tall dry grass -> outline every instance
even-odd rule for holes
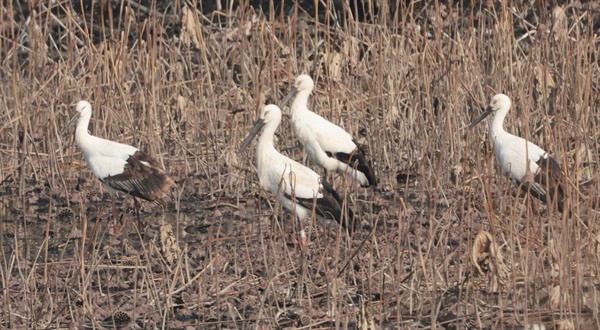
[[[22,4],[10,1],[1,9],[0,124],[0,219],[2,326],[15,328],[110,327],[122,310],[140,327],[216,327],[459,328],[499,328],[537,324],[556,327],[597,328],[598,213],[590,209],[598,193],[598,184],[579,185],[597,176],[600,146],[598,12],[592,5],[549,7],[495,3],[495,7],[380,3],[378,18],[367,24],[354,19],[349,5],[326,1],[313,13],[291,5],[282,7],[272,1],[263,13],[244,3],[236,8],[229,3],[206,16],[190,2],[152,3],[140,8],[134,1],[108,7],[104,2],[75,2],[30,2]],[[376,190],[361,189],[336,177],[336,183],[365,228],[352,238],[312,231],[309,252],[299,253],[288,215],[258,184],[252,152],[237,154],[238,147],[263,104],[279,102],[297,74],[311,74],[317,85],[309,107],[349,131],[366,145],[381,183]],[[95,135],[140,147],[158,159],[179,184],[165,217],[146,207],[147,232],[113,236],[109,229],[106,203],[87,201],[85,192],[101,189],[85,165],[71,135],[59,134],[73,113],[72,102],[87,98],[95,109],[90,130]],[[495,93],[508,93],[514,103],[504,128],[543,147],[560,162],[567,176],[568,213],[559,214],[522,195],[500,172],[487,137],[487,124],[470,131],[467,127]],[[278,148],[291,157],[306,161],[285,119],[278,131]],[[60,220],[65,206],[74,209],[72,221]],[[399,174],[409,174],[414,180],[398,182]],[[165,222],[175,226],[170,234]]]

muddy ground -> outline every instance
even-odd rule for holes
[[[598,329],[598,186],[596,181],[600,150],[600,70],[598,64],[600,8],[599,2],[508,6],[493,1],[472,7],[460,3],[412,4],[388,2],[377,7],[363,0],[361,10],[335,2],[314,7],[264,2],[213,8],[214,2],[64,2],[9,4],[2,8],[0,120],[0,279],[2,328],[69,329],[279,329],[302,328],[325,329],[531,329],[535,326],[558,329]],[[337,175],[326,173],[308,163],[284,116],[276,144],[282,152],[329,177],[359,219],[361,228],[352,236],[307,224],[310,239],[306,251],[300,249],[294,218],[258,185],[253,148],[236,152],[263,104],[280,102],[297,74],[309,73],[317,82],[309,107],[354,134],[365,147],[379,179],[378,187],[365,189]],[[110,196],[88,169],[70,131],[61,132],[74,112],[72,102],[87,98],[93,105],[92,134],[140,147],[157,158],[178,184],[164,207],[145,202],[141,211],[142,228],[138,228],[131,197],[117,196],[118,220],[112,217]],[[568,177],[567,212],[561,213],[519,191],[500,171],[484,123],[472,130],[466,128],[497,91],[510,95],[514,105],[504,127],[511,133],[527,137],[556,157]]]

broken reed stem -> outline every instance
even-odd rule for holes
[[[156,1],[146,12],[125,1],[119,8],[102,9],[98,3],[83,11],[77,3],[35,4],[35,15],[8,2],[6,21],[11,28],[0,31],[0,49],[7,51],[0,69],[0,212],[1,274],[5,289],[2,312],[14,327],[25,326],[14,314],[31,315],[52,296],[52,314],[36,314],[43,324],[96,324],[120,309],[151,327],[177,320],[196,326],[231,323],[274,327],[341,326],[374,322],[380,327],[419,328],[418,319],[441,325],[440,315],[457,315],[456,328],[472,323],[485,327],[532,323],[552,309],[552,318],[582,321],[597,269],[596,236],[598,215],[574,188],[567,189],[572,217],[544,213],[543,204],[531,205],[500,172],[484,125],[467,133],[465,128],[495,92],[504,92],[516,101],[504,128],[545,148],[560,161],[574,187],[598,171],[598,63],[593,30],[594,12],[572,6],[563,10],[571,17],[564,40],[550,14],[526,5],[492,7],[410,2],[376,10],[372,0],[360,2],[367,15],[381,16],[386,9],[390,16],[367,24],[358,20],[359,11],[351,4],[339,10],[334,1],[319,2],[320,7],[287,9],[271,1],[272,12],[262,14],[248,6],[238,10],[228,4],[210,16],[196,10],[193,2],[180,3],[171,13]],[[374,225],[372,232],[358,232],[350,239],[342,233],[315,235],[299,270],[297,251],[287,242],[289,213],[282,213],[270,195],[260,195],[251,151],[248,158],[233,154],[263,103],[277,103],[300,72],[315,77],[316,89],[309,102],[310,108],[365,141],[381,183],[377,190],[344,187],[345,200],[363,224]],[[79,198],[96,184],[69,136],[58,136],[72,112],[71,102],[87,98],[97,107],[90,130],[101,137],[136,145],[154,155],[180,183],[174,217],[177,243],[186,247],[178,264],[166,264],[157,245],[155,217],[148,214],[149,227],[139,235],[88,235],[87,219],[97,219],[93,232],[105,229],[107,218],[100,202]],[[511,274],[497,302],[483,291],[466,258],[478,231],[488,230],[500,247]],[[46,217],[43,274],[31,270],[28,265],[39,227],[39,213]],[[276,144],[286,155],[302,162],[305,156],[284,119]],[[542,304],[547,283],[560,283],[560,294],[570,299],[551,309]],[[60,221],[57,208],[80,205],[82,220]],[[110,266],[132,255],[136,260],[136,271]],[[83,228],[81,241],[64,233],[72,222]],[[416,174],[415,182],[397,183],[397,172]],[[28,291],[10,283],[23,283],[20,273],[32,273]],[[460,180],[451,181],[453,167],[461,165]],[[271,228],[263,209],[281,222]],[[78,288],[68,287],[69,277],[78,276]],[[525,12],[537,13],[541,26],[534,22]],[[215,212],[201,211],[219,199]],[[482,312],[475,317],[464,312],[475,309]],[[191,18],[183,22],[184,5]],[[129,217],[125,201],[120,210]],[[551,256],[550,246],[556,246],[556,257]],[[141,309],[150,300],[153,308]]]

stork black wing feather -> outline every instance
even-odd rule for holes
[[[353,223],[354,214],[351,209],[348,209],[348,220],[346,217],[342,217],[343,210],[342,209],[342,200],[339,195],[327,181],[323,179],[321,179],[322,188],[320,192],[322,193],[323,197],[315,199],[317,204],[315,210],[317,214],[327,219],[333,219],[345,228],[348,228],[349,232],[352,233],[354,229],[352,226],[347,226],[348,222]],[[297,203],[305,208],[312,210],[313,206],[313,198],[300,198],[296,197],[295,199]],[[291,200],[293,198],[289,195],[285,193],[285,197]]]
[[[146,153],[138,150],[128,158],[123,173],[117,175],[109,176],[101,180],[105,184],[114,189],[148,201],[160,201],[176,184],[159,165],[159,163]]]
[[[326,153],[329,157],[333,157],[342,162],[348,164],[352,167],[361,172],[365,175],[368,181],[371,186],[377,186],[377,180],[374,174],[374,172],[370,164],[367,160],[363,149],[361,145],[359,145],[357,141],[353,138],[353,142],[357,147],[352,154],[344,153],[340,152],[334,153],[327,151]]]
[[[558,211],[562,213],[564,209],[564,201],[563,178],[562,171],[559,164],[550,156],[542,157],[536,162],[539,168],[533,179],[533,184],[524,184],[522,189],[528,190],[530,194],[547,204],[553,204],[555,201]]]

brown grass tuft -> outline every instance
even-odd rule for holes
[[[466,328],[497,329],[536,324],[568,329],[573,325],[597,327],[599,187],[600,123],[599,10],[591,3],[572,3],[559,9],[536,2],[472,2],[322,1],[302,7],[293,2],[262,1],[262,11],[246,2],[224,1],[82,1],[7,1],[0,9],[0,315],[2,328],[56,328],[111,325],[113,315],[128,315],[131,326],[150,328]],[[315,226],[306,253],[299,252],[294,224],[273,197],[259,189],[252,152],[236,153],[263,103],[278,103],[299,73],[311,74],[317,86],[308,106],[366,143],[380,184],[377,190],[362,189],[335,176],[332,180],[364,228],[350,238]],[[142,211],[145,228],[139,233],[129,200],[121,199],[122,233],[113,237],[109,199],[103,197],[81,198],[99,187],[69,135],[59,135],[73,111],[70,103],[87,98],[96,109],[90,127],[92,134],[136,146],[158,160],[177,184],[163,218],[173,231],[164,230],[162,208],[148,204]],[[514,104],[504,128],[545,148],[561,165],[567,178],[565,214],[554,213],[543,204],[521,194],[498,169],[484,124],[471,131],[467,127],[492,95],[501,91],[510,96]],[[486,230],[501,249],[506,270],[501,289],[485,286],[472,272],[470,253],[479,245],[476,236]],[[278,150],[302,162],[305,158],[284,117],[277,141]],[[70,218],[62,209],[73,208]]]

